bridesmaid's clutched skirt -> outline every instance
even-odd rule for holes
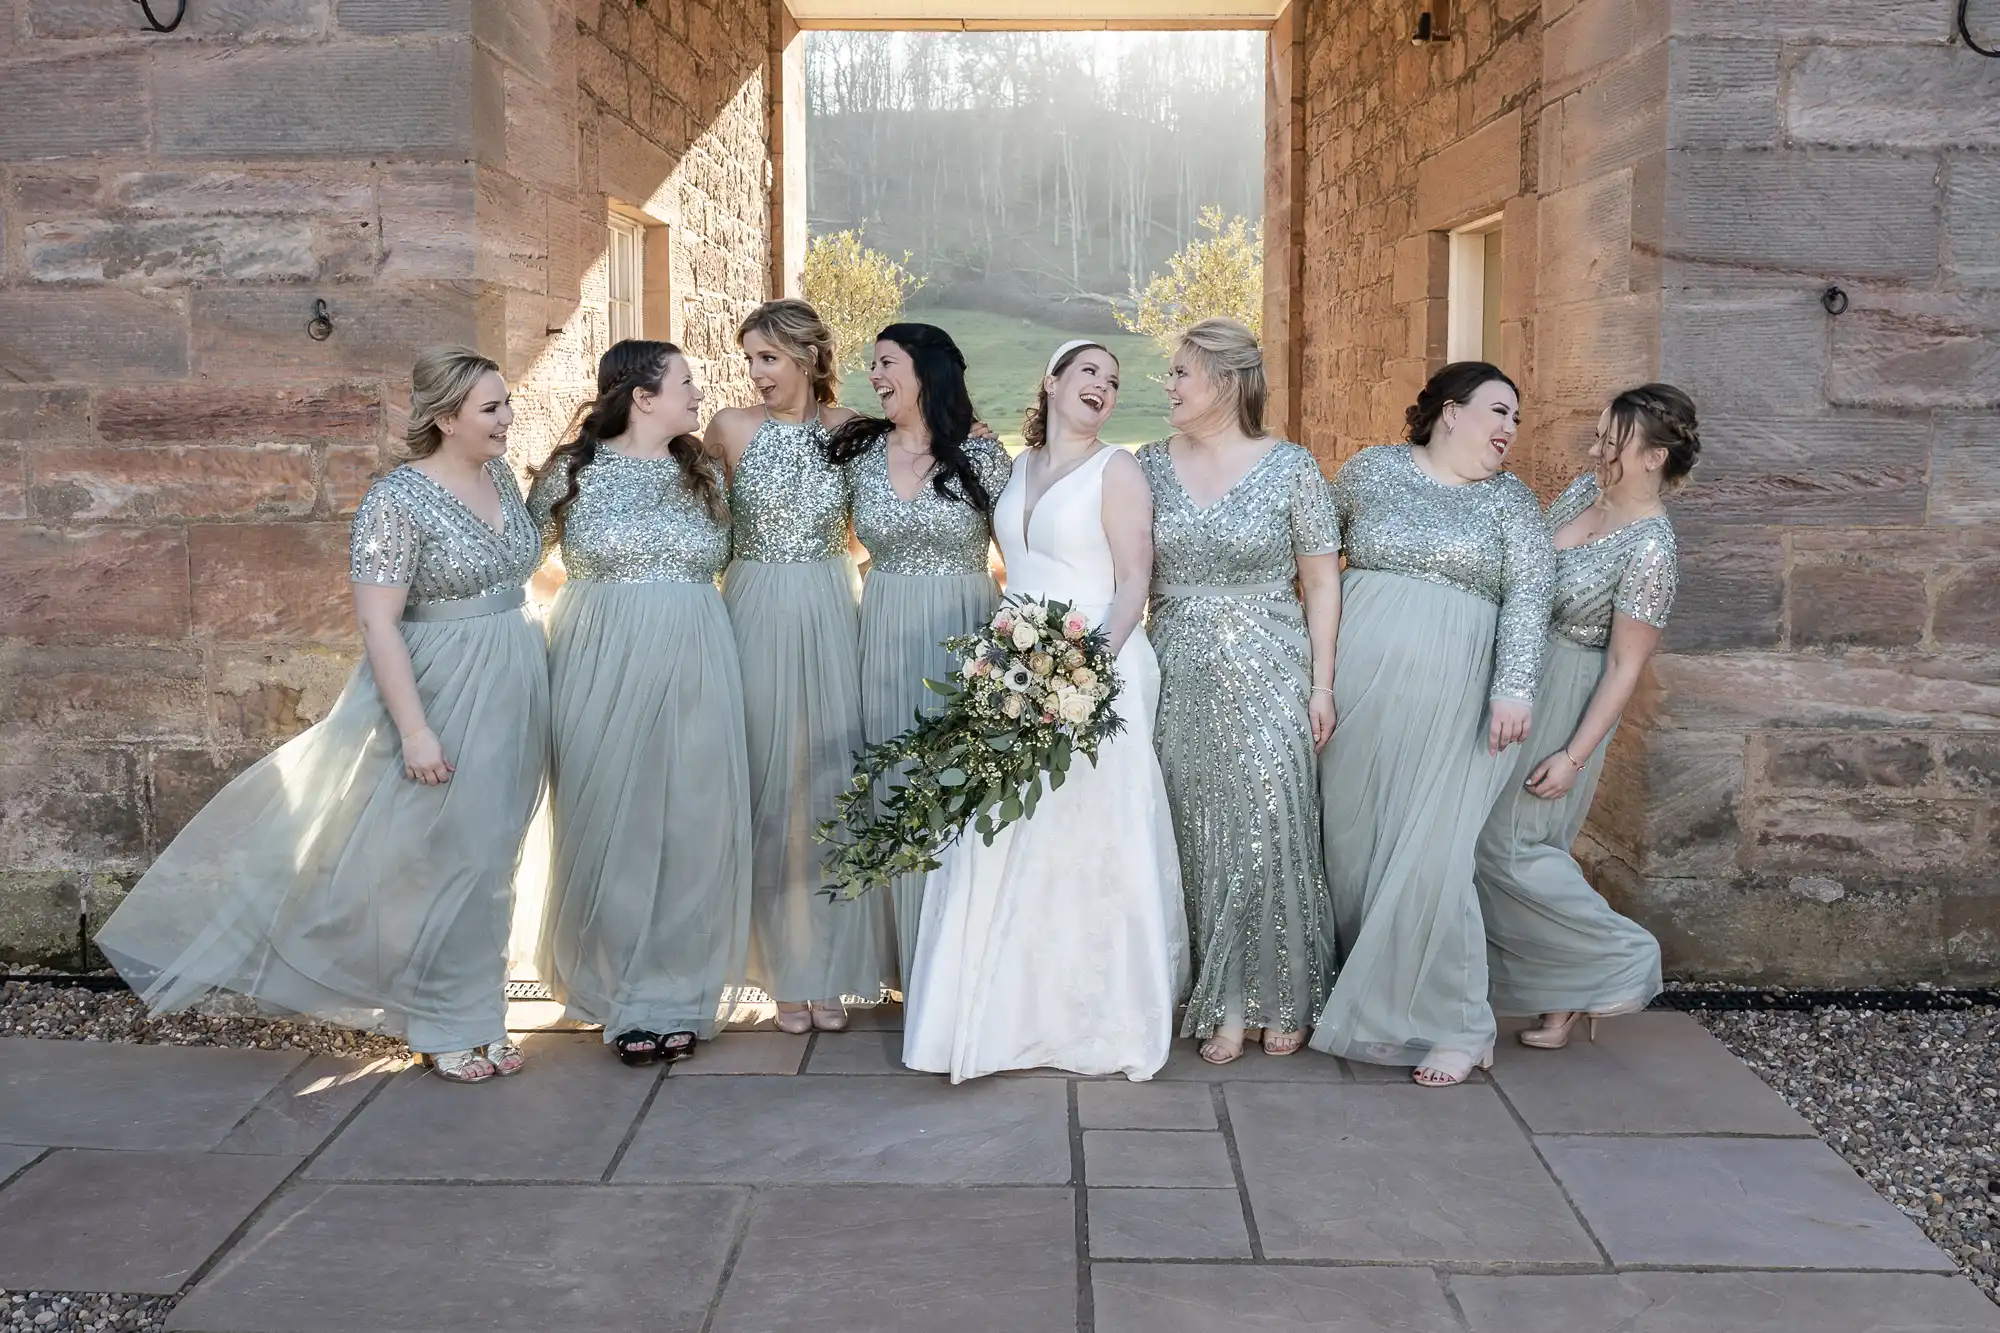
[[[1482,1056],[1494,1042],[1483,929],[1473,878],[1474,844],[1511,768],[1512,756],[1487,753],[1488,702],[1497,607],[1464,591],[1401,575],[1351,569],[1344,576],[1336,684],[1337,730],[1321,756],[1320,782],[1326,870],[1343,954],[1340,971],[1311,1038],[1312,1047],[1351,1059],[1391,1065],[1420,1065],[1433,1048]]]
[[[935,714],[944,698],[923,686],[924,679],[949,680],[959,662],[940,646],[946,638],[971,633],[987,625],[1000,600],[993,578],[985,574],[954,576],[903,575],[874,569],[864,585],[860,619],[861,704],[864,733],[869,744],[884,742],[913,726],[919,713]],[[901,988],[908,989],[922,914],[925,875],[898,876],[891,887]]]
[[[1477,847],[1476,876],[1487,934],[1492,1004],[1497,1013],[1510,1016],[1641,1007],[1662,989],[1659,943],[1641,926],[1617,913],[1586,881],[1570,850],[1587,818],[1610,740],[1600,743],[1569,793],[1559,800],[1538,799],[1523,786],[1537,765],[1563,747],[1574,731],[1602,675],[1604,653],[1553,636],[1529,740],[1518,752],[1506,789],[1488,819]]]
[[[868,894],[855,901],[831,901],[820,892],[826,883],[815,829],[835,814],[835,801],[851,784],[856,753],[862,748],[857,614],[850,561],[838,560],[771,564],[737,560],[725,576],[724,591],[742,668],[752,829],[752,920],[747,980],[775,1001],[800,1002],[854,996],[873,1004],[893,979],[894,953],[889,902],[884,895]]]
[[[550,621],[553,865],[537,955],[538,970],[574,1020],[603,1024],[606,1042],[627,1031],[716,1033],[725,987],[742,975],[750,918],[750,808],[743,701],[735,640],[717,589],[708,583],[613,583],[571,579],[560,592]]]
[[[246,770],[203,808],[156,861],[97,937],[98,946],[155,1011],[180,1010],[218,989],[248,995],[267,1007],[405,1037],[421,1053],[466,1049],[504,1038],[508,939],[515,876],[523,835],[541,792],[549,721],[544,636],[521,611],[402,624],[426,718],[456,770],[446,784],[426,787],[404,776],[400,739],[364,660],[326,718]]]

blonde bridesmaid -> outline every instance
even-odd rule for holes
[[[933,712],[943,701],[922,682],[947,679],[958,663],[940,646],[944,640],[986,626],[1000,599],[990,568],[993,505],[1010,477],[1011,461],[991,435],[978,438],[962,355],[946,331],[925,323],[898,323],[880,331],[870,366],[870,382],[883,406],[883,418],[856,417],[831,432],[832,460],[846,468],[851,491],[854,531],[869,556],[860,613],[862,721],[868,743],[884,742],[910,727],[920,713]],[[900,876],[892,888],[901,988],[908,987],[922,914],[925,875]]]
[[[447,1081],[474,1083],[520,1071],[524,1056],[506,1035],[507,948],[517,860],[544,778],[548,717],[547,672],[541,633],[524,614],[524,585],[540,560],[540,538],[504,458],[513,408],[496,363],[465,348],[427,351],[414,366],[405,463],[371,486],[352,523],[350,577],[365,654],[327,717],[247,770],[195,815],[97,935],[98,945],[155,1011],[180,1010],[218,989],[241,993],[271,1007],[405,1037],[427,1066]]]
[[[738,335],[760,403],[717,413],[708,426],[706,447],[728,465],[734,550],[723,589],[743,668],[752,838],[752,923],[747,979],[777,1003],[777,1024],[784,1031],[843,1030],[849,1023],[842,997],[855,995],[872,1004],[896,978],[889,900],[873,893],[851,903],[828,900],[815,830],[834,815],[836,798],[850,785],[855,755],[863,747],[856,575],[850,554],[849,479],[828,457],[827,434],[856,415],[835,405],[836,367],[832,335],[810,305],[790,299],[765,303],[744,320]]]
[[[1369,1063],[1414,1066],[1413,1079],[1426,1087],[1460,1083],[1491,1058],[1496,1026],[1488,1001],[1485,941],[1473,879],[1473,847],[1513,765],[1504,752],[1526,738],[1542,664],[1555,555],[1539,504],[1524,482],[1501,470],[1518,428],[1519,402],[1512,381],[1489,363],[1462,361],[1435,374],[1407,413],[1407,443],[1363,449],[1334,478],[1346,557],[1334,687],[1338,726],[1319,763],[1325,865],[1344,957],[1310,1040],[1315,1049]]]
[[[716,582],[730,555],[730,524],[721,471],[696,438],[702,395],[682,350],[667,342],[628,340],[614,344],[599,362],[597,395],[572,438],[541,469],[528,499],[548,549],[560,545],[567,576],[550,618],[553,866],[538,949],[539,971],[573,1019],[603,1026],[604,1038],[628,1065],[683,1058],[715,1035],[725,986],[741,974],[750,924],[750,806],[743,701],[736,645]]]
[[[1520,751],[1505,793],[1489,817],[1478,844],[1475,875],[1485,922],[1493,1008],[1499,1015],[1541,1015],[1540,1025],[1518,1034],[1523,1045],[1551,1050],[1566,1046],[1577,1022],[1642,1010],[1661,987],[1660,945],[1643,927],[1615,912],[1590,886],[1570,852],[1590,807],[1611,737],[1668,620],[1677,583],[1677,546],[1662,498],[1687,478],[1701,450],[1695,404],[1684,392],[1670,385],[1650,384],[1619,394],[1601,416],[1591,454],[1597,471],[1578,477],[1548,510],[1558,560],[1547,662],[1529,738]]]

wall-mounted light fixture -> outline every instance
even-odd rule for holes
[[[1450,40],[1449,19],[1449,0],[1432,0],[1428,7],[1420,12],[1411,40],[1413,44],[1419,46]]]
[[[149,27],[155,32],[164,33],[173,32],[180,24],[186,12],[187,0],[178,0],[175,14],[171,20],[163,23],[155,14],[151,6],[150,0],[133,0],[140,6]]]

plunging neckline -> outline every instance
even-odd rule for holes
[[[937,463],[935,454],[930,454],[931,466],[920,479],[915,493],[905,497],[897,487],[891,456],[892,447],[885,436],[883,443],[883,463],[885,479],[892,495],[903,505],[913,505],[918,503],[936,475]]]
[[[410,470],[447,496],[456,505],[468,515],[484,530],[497,538],[504,538],[508,531],[510,515],[505,499],[491,472],[491,462],[481,465],[480,471],[493,490],[500,513],[500,525],[496,527],[490,523],[459,495],[441,481],[422,470],[407,464]]]
[[[1047,483],[1039,496],[1030,499],[1029,492],[1031,485],[1026,465],[1020,470],[1023,478],[1023,501],[1022,542],[1024,551],[1031,550],[1032,520],[1039,511],[1040,504],[1048,498],[1055,488],[1080,472],[1085,465],[1113,446],[1106,445],[1100,441],[1098,448],[1080,459],[1067,470]]]
[[[1284,441],[1274,441],[1257,458],[1253,463],[1214,499],[1205,505],[1197,501],[1181,476],[1172,452],[1170,439],[1163,446],[1169,471],[1172,475],[1175,485],[1189,505],[1198,514],[1205,515],[1219,507],[1260,471],[1279,450]]]
[[[1556,553],[1561,554],[1582,550],[1610,541],[1627,531],[1641,524],[1665,517],[1664,511],[1658,513],[1648,514],[1632,520],[1602,535],[1572,546],[1554,546]],[[1582,517],[1581,512],[1577,517]]]

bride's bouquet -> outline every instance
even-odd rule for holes
[[[940,854],[971,824],[989,845],[999,829],[1035,811],[1043,790],[1061,787],[1076,754],[1095,762],[1101,742],[1123,730],[1124,723],[1110,707],[1120,688],[1107,636],[1085,615],[1064,602],[1008,597],[985,629],[943,642],[961,663],[953,681],[923,683],[947,700],[942,711],[887,741],[867,747],[859,757],[852,786],[837,800],[838,815],[821,826],[816,837],[830,848],[824,859],[830,897],[852,899],[905,873],[923,873],[938,867]]]

